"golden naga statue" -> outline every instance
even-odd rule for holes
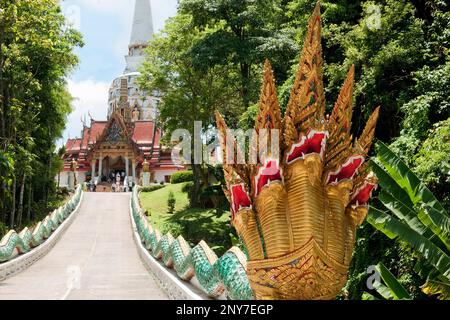
[[[354,66],[349,72],[331,116],[325,116],[325,103],[322,72],[321,21],[319,3],[311,17],[294,85],[284,119],[282,118],[272,70],[269,61],[265,64],[264,79],[255,128],[257,135],[264,129],[278,129],[280,134],[275,136],[271,130],[265,130],[269,146],[272,139],[279,139],[279,155],[265,149],[265,156],[258,155],[258,165],[230,164],[226,162],[227,146],[227,127],[221,115],[217,113],[217,121],[224,158],[224,169],[227,185],[225,192],[231,204],[232,222],[247,249],[249,259],[247,273],[253,290],[257,299],[294,299],[299,300],[322,299],[334,299],[345,284],[354,246],[356,230],[363,222],[368,212],[367,204],[377,184],[376,178],[368,169],[366,159],[371,146],[379,113],[379,107],[371,116],[360,138],[354,142],[350,132],[353,106]],[[254,141],[252,148],[259,144],[260,151],[265,145]],[[236,140],[231,147],[235,156]]]

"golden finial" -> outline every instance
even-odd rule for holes
[[[345,81],[338,98],[327,126],[330,135],[327,144],[327,151],[325,165],[326,170],[334,169],[338,165],[343,163],[351,155],[352,137],[350,134],[353,108],[353,97],[354,79],[355,69],[353,64],[348,72],[348,73]]]
[[[355,151],[365,155],[367,156],[372,144],[375,133],[376,125],[377,127],[377,122],[379,117],[380,107],[377,107],[369,118],[366,125],[364,130],[360,137],[356,140],[355,145]]]
[[[263,80],[259,104],[259,111],[256,118],[255,127],[258,136],[253,137],[259,141],[254,141],[252,144],[253,148],[258,145],[260,147],[251,151],[255,152],[258,151],[260,156],[263,155],[279,158],[279,155],[272,154],[272,151],[270,147],[273,139],[279,139],[278,135],[274,137],[272,135],[272,129],[279,130],[281,129],[281,110],[277,94],[275,81],[271,65],[269,60],[265,60]],[[261,133],[261,129],[265,129],[265,131]],[[277,145],[280,143],[277,140]],[[264,161],[264,158],[259,160]]]
[[[285,147],[289,148],[292,144],[297,142],[299,137],[299,131],[305,133],[314,124],[319,122],[323,118],[325,107],[325,100],[323,84],[323,64],[321,38],[321,26],[320,3],[318,2],[310,19],[299,63],[293,88],[292,89],[286,112],[284,123],[284,139]]]
[[[265,61],[264,70],[263,83],[261,91],[259,106],[259,112],[256,119],[255,129],[281,129],[281,111],[276,89],[275,81],[271,65],[268,59]]]
[[[243,164],[238,163],[236,155],[239,154],[245,155],[236,141],[233,142],[233,146],[228,146],[228,135],[229,133],[228,128],[224,119],[220,112],[217,111],[215,112],[217,128],[219,132],[221,149],[222,150],[223,164],[226,175],[234,180],[238,179],[238,178],[245,182],[245,183],[250,186],[249,173],[252,169],[252,168]],[[232,154],[228,153],[232,152]]]

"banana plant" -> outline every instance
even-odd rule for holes
[[[382,262],[375,266],[375,269],[378,273],[385,284],[385,285],[378,281],[375,281],[373,284],[374,289],[383,299],[388,300],[411,300],[411,296],[403,286],[387,268]],[[380,299],[369,293],[365,292],[363,295],[363,300],[378,300]]]
[[[440,299],[450,299],[450,216],[444,207],[427,187],[397,155],[384,144],[379,141],[378,146],[378,155],[371,163],[372,170],[378,178],[381,190],[377,198],[385,208],[379,209],[372,206],[369,211],[368,222],[392,239],[398,239],[408,244],[422,259],[416,264],[415,271],[428,279],[422,288],[423,292],[430,295],[436,295]]]

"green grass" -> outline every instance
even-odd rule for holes
[[[140,197],[141,205],[144,211],[148,211],[150,215],[149,220],[152,224],[154,226],[161,230],[165,227],[166,221],[170,216],[168,212],[168,207],[167,202],[169,194],[171,191],[174,193],[176,201],[175,213],[179,211],[184,210],[189,204],[188,196],[184,192],[183,194],[181,190],[184,184],[176,184],[172,185],[168,185],[161,189],[151,192],[142,192]]]
[[[197,245],[201,240],[205,240],[208,244],[219,256],[226,252],[232,245],[230,234],[233,232],[230,222],[230,215],[229,211],[221,212],[214,209],[189,208],[188,196],[181,191],[184,183],[180,184],[168,185],[165,188],[151,192],[141,192],[140,197],[141,205],[144,210],[149,212],[149,222],[163,233],[171,232],[174,237],[181,235],[193,246]],[[175,212],[169,215],[167,201],[171,190],[174,193],[176,201]]]

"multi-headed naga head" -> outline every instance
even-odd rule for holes
[[[368,170],[366,159],[373,140],[379,109],[372,114],[360,138],[353,141],[350,131],[353,106],[354,66],[350,70],[330,117],[325,115],[325,102],[322,73],[321,21],[319,4],[310,19],[295,81],[285,115],[282,119],[273,73],[269,61],[265,63],[263,84],[255,128],[257,134],[264,132],[268,145],[276,140],[280,148],[276,152],[260,143],[261,139],[253,140],[252,148],[259,148],[257,164],[229,164],[229,149],[233,150],[233,158],[237,143],[224,138],[229,132],[221,115],[217,113],[217,124],[222,137],[221,141],[224,157],[224,169],[227,185],[225,192],[231,204],[232,222],[245,245],[249,258],[247,273],[257,299],[334,299],[345,284],[354,246],[356,230],[363,222],[368,212],[367,204],[377,184],[376,178]]]

